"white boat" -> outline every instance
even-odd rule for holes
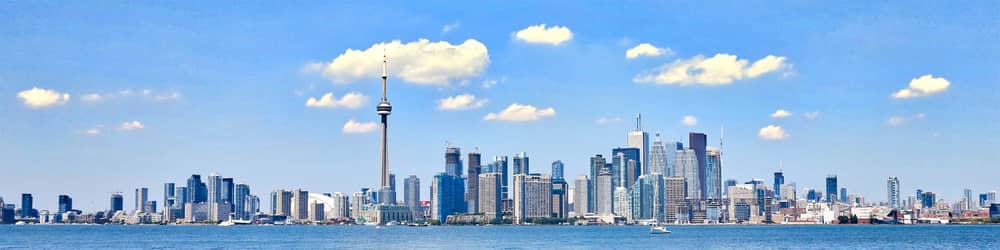
[[[224,221],[218,224],[220,226],[232,226],[236,224],[231,220],[226,220],[228,221]]]
[[[653,234],[669,234],[672,232],[671,231],[667,229],[665,225],[652,225],[650,228],[650,233]]]

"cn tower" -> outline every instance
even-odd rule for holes
[[[391,185],[390,174],[388,164],[387,134],[388,118],[391,112],[392,108],[387,98],[387,57],[384,53],[383,60],[382,89],[382,96],[378,105],[377,106],[377,113],[380,117],[381,131],[381,174],[379,195],[378,198],[380,204],[395,204],[395,192]]]

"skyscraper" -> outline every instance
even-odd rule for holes
[[[691,132],[689,135],[689,147],[695,152],[697,163],[697,168],[698,182],[696,186],[699,189],[696,193],[700,196],[692,198],[703,199],[707,198],[707,189],[706,184],[708,171],[706,158],[707,156],[707,136],[702,133]]]
[[[966,201],[964,210],[975,210],[976,208],[975,201],[973,197],[973,193],[971,189],[966,188],[963,191],[965,201]]]
[[[512,159],[511,163],[513,170],[512,175],[522,174],[530,174],[529,163],[529,158],[525,152],[521,152],[516,154]]]
[[[188,200],[188,187],[179,186],[175,187],[174,196],[175,201],[175,205],[178,207],[183,208],[183,204],[184,204],[191,201]]]
[[[592,212],[589,208],[590,204],[592,203],[589,195],[591,194],[591,181],[589,180],[587,175],[580,175],[574,182],[573,193],[573,208],[575,216],[580,216]]]
[[[187,187],[188,191],[187,196],[187,200],[192,203],[206,202],[207,198],[207,193],[206,186],[201,180],[201,176],[197,174],[193,174],[187,181]]]
[[[422,218],[420,210],[420,182],[419,178],[415,175],[410,175],[404,179],[404,201],[405,205],[409,207],[413,215],[411,216],[416,219]]]
[[[72,199],[70,196],[66,195],[59,195],[58,198],[58,210],[60,214],[73,210]]]
[[[589,200],[588,209],[587,211],[595,213],[597,212],[597,197],[596,193],[597,185],[597,179],[602,170],[606,168],[606,159],[600,154],[598,154],[590,158],[590,181],[589,196],[588,194]]]
[[[440,173],[434,176],[431,187],[431,207],[433,219],[438,220],[443,223],[446,219],[448,215],[464,213],[467,207],[464,201],[464,180],[460,177],[444,173]]]
[[[146,204],[148,200],[148,188],[143,187],[141,188],[137,188],[135,191],[135,210],[133,211],[140,212],[145,212],[144,207]]]
[[[271,204],[272,208],[272,215],[292,217],[292,191],[288,190],[274,190],[272,193],[272,200]]]
[[[384,53],[383,63],[382,84],[382,96],[378,105],[377,106],[377,113],[380,117],[381,139],[381,150],[380,154],[381,162],[381,174],[379,196],[382,204],[391,204],[395,202],[395,190],[392,190],[390,183],[390,173],[388,165],[388,156],[387,135],[388,117],[391,113],[392,107],[387,98],[387,57]]]
[[[508,190],[509,184],[509,177],[508,160],[507,156],[496,156],[493,165],[493,172],[501,173],[501,183],[502,199],[505,199],[509,198],[509,194]]]
[[[596,201],[595,208],[595,213],[599,215],[608,215],[613,214],[613,181],[612,183],[613,175],[605,168],[598,173],[595,188],[595,194],[593,199]]]
[[[660,139],[660,132],[655,132],[655,138],[650,148],[649,156],[647,157],[649,161],[647,164],[646,169],[650,172],[647,174],[655,174],[668,175],[667,168],[667,160],[666,151],[662,141]]]
[[[703,187],[700,183],[702,174],[699,173],[699,168],[700,162],[695,150],[691,149],[685,149],[676,151],[675,164],[675,172],[676,176],[685,178],[685,187],[687,199],[700,199],[702,196],[700,187]]]
[[[936,204],[936,193],[932,192],[924,192],[922,196],[923,196],[921,203],[922,207],[925,209],[933,208]]]
[[[613,186],[617,187],[621,186],[629,189],[641,173],[641,150],[638,148],[614,148],[612,151],[612,174],[614,177],[613,182]],[[630,160],[632,163],[631,168],[629,165]]]
[[[664,221],[672,223],[683,218],[684,215],[678,214],[683,205],[688,192],[687,191],[686,178],[679,176],[664,177]]]
[[[453,176],[462,177],[461,168],[462,170],[461,152],[460,148],[454,147],[447,147],[445,155],[445,173]]]
[[[115,212],[119,211],[123,211],[123,195],[120,193],[114,193],[111,195],[110,202],[110,209],[112,216]]]
[[[221,221],[223,218],[220,216],[226,216],[218,214],[219,208],[222,203],[222,186],[223,188],[222,177],[217,173],[210,173],[207,179],[207,200],[209,212],[208,215],[208,221]]]
[[[848,201],[848,193],[846,187],[841,187],[838,193],[840,201],[840,202],[847,203]]]
[[[222,178],[222,186],[220,198],[221,202],[219,203],[228,204],[231,211],[236,211],[233,210],[235,201],[235,184],[233,178]]]
[[[552,163],[551,174],[553,180],[564,180],[564,163],[559,160],[557,160]]]
[[[514,223],[519,224],[524,223],[533,218],[547,218],[552,216],[552,188],[551,177],[547,175],[533,174],[514,174],[513,193]]]
[[[38,216],[34,214],[33,202],[33,198],[32,194],[28,193],[22,193],[21,202],[21,211],[20,216],[23,218],[33,217],[37,217]]]
[[[722,179],[721,174],[722,170],[721,153],[718,149],[711,148],[707,150],[706,163],[706,169],[707,171],[705,180],[706,194],[704,195],[707,199],[714,200],[722,199]]]
[[[824,196],[826,199],[828,203],[832,203],[838,199],[837,191],[838,193],[837,176],[835,175],[828,175],[826,178],[826,196]]]
[[[175,196],[176,196],[175,191],[175,184],[173,183],[166,183],[164,184],[163,199],[163,204],[164,208],[162,211],[165,213],[169,213],[169,209],[173,206],[176,201]]]
[[[308,191],[300,189],[296,189],[292,194],[292,201],[291,208],[292,216],[290,217],[300,220],[308,220]]]
[[[237,184],[234,186],[233,199],[233,204],[232,202],[234,217],[238,220],[250,220],[252,215],[254,211],[250,209],[252,203],[250,199],[251,198],[250,189],[248,185],[244,184]]]
[[[478,196],[479,192],[478,189],[479,175],[481,171],[481,156],[477,148],[476,151],[469,153],[467,157],[467,165],[466,190],[465,199],[468,207],[466,211],[473,212],[478,211]]]
[[[649,151],[649,140],[648,133],[642,130],[641,117],[640,113],[637,117],[635,130],[628,132],[627,137],[627,146],[630,148],[637,148],[639,152],[636,161],[639,163],[635,165],[642,168],[638,171],[640,175],[648,173],[650,171],[645,167],[649,162],[648,157]]]
[[[784,185],[784,177],[783,173],[781,169],[780,169],[776,172],[774,172],[774,182],[773,186],[776,198],[777,197],[782,197],[781,194],[781,185]]]
[[[479,208],[476,212],[485,214],[485,216],[491,220],[501,219],[503,214],[502,208],[501,185],[501,177],[502,179],[501,173],[491,172],[489,173],[483,173],[478,176],[478,181],[479,191],[478,198]]]
[[[564,179],[560,178],[561,179],[551,179],[552,184],[551,191],[552,217],[559,218],[568,218],[568,205],[569,185]]]

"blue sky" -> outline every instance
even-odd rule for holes
[[[586,173],[588,157],[623,145],[635,114],[642,113],[646,131],[661,131],[665,140],[686,139],[688,131],[704,132],[716,144],[721,126],[726,128],[724,179],[769,178],[783,160],[787,181],[819,189],[827,173],[840,175],[839,184],[872,200],[885,200],[885,177],[898,175],[906,194],[917,188],[936,192],[950,201],[958,199],[963,187],[982,192],[999,188],[1000,137],[1000,18],[1000,5],[979,1],[943,4],[928,2],[788,2],[771,5],[745,2],[662,2],[580,3],[575,1],[455,3],[451,2],[291,3],[242,2],[238,3],[44,2],[13,1],[0,4],[0,101],[0,196],[16,201],[22,192],[34,193],[36,208],[55,209],[58,194],[71,194],[77,207],[87,210],[106,209],[111,192],[124,192],[129,200],[135,187],[150,187],[159,196],[164,182],[182,182],[191,174],[217,172],[251,185],[253,193],[263,197],[276,188],[301,188],[316,192],[352,192],[378,183],[378,134],[368,131],[378,97],[381,47],[384,42],[390,57],[389,98],[395,109],[390,118],[390,166],[401,184],[404,175],[415,174],[422,178],[425,199],[432,174],[443,171],[446,140],[468,152],[477,146],[487,159],[523,151],[531,155],[533,172],[548,172],[550,161],[563,160],[568,177]],[[628,59],[625,51],[647,43],[647,54]],[[771,117],[778,109],[790,112],[788,118]],[[697,124],[682,124],[684,116],[697,118]],[[440,100],[455,96],[443,107]]]

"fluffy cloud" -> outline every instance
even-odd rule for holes
[[[792,116],[792,113],[783,109],[779,109],[770,115],[770,117],[775,118],[784,118]]]
[[[358,92],[351,92],[338,99],[330,91],[318,99],[311,97],[306,101],[306,107],[323,108],[335,108],[342,107],[352,109],[360,108],[364,103],[368,101],[368,97]]]
[[[926,115],[923,113],[919,113],[908,117],[904,116],[893,116],[888,119],[887,122],[890,126],[899,126],[915,120],[920,120],[926,118]]]
[[[35,109],[44,108],[52,106],[64,104],[70,100],[70,95],[66,93],[61,93],[51,89],[42,89],[35,87],[31,89],[25,90],[18,93],[17,97],[23,101],[26,106]]]
[[[943,78],[938,77],[934,77],[930,74],[928,74],[911,80],[908,87],[900,90],[892,94],[891,97],[895,99],[903,99],[927,96],[945,91],[950,85],[949,81]]]
[[[697,125],[698,121],[696,117],[692,115],[687,115],[682,118],[681,123],[687,126],[693,126]]]
[[[561,26],[553,26],[546,28],[546,24],[530,26],[517,32],[514,35],[516,39],[529,43],[547,44],[557,46],[573,38],[573,34],[569,28]]]
[[[789,136],[782,127],[774,125],[769,125],[760,129],[758,134],[759,138],[766,140],[783,140]]]
[[[745,59],[739,59],[736,55],[724,54],[717,54],[710,58],[700,55],[687,59],[680,59],[656,69],[634,76],[633,81],[637,83],[673,84],[682,85],[696,84],[709,85],[725,85],[737,80],[753,78],[788,67],[785,57],[769,55],[751,64]]]
[[[478,109],[484,105],[489,101],[486,99],[478,98],[471,94],[462,94],[438,100],[438,110],[471,110]]]
[[[618,117],[601,117],[595,120],[596,125],[597,124],[601,124],[601,125],[605,124],[609,124],[620,123],[622,120],[622,118]]]
[[[511,121],[515,122],[530,121],[538,120],[547,117],[555,116],[556,112],[552,107],[540,109],[530,105],[523,105],[518,103],[514,103],[498,113],[489,113],[482,119],[487,120]]]
[[[803,114],[804,117],[808,119],[814,119],[818,118],[821,114],[820,112],[816,111],[812,112],[807,112]]]
[[[445,41],[431,42],[425,38],[405,44],[397,40],[392,42],[375,44],[364,50],[348,49],[328,63],[314,63],[305,66],[304,71],[320,72],[326,77],[337,83],[347,83],[362,79],[374,82],[382,75],[382,64],[384,52],[389,56],[388,69],[390,77],[398,77],[404,81],[417,84],[425,85],[446,86],[453,81],[460,80],[480,75],[486,68],[490,61],[486,46],[477,40],[469,39],[460,44],[453,45]]]
[[[642,56],[656,57],[658,56],[669,55],[673,53],[669,48],[658,48],[648,43],[642,43],[626,51],[626,59],[633,59]]]
[[[379,126],[374,122],[369,122],[361,123],[363,122],[358,122],[352,119],[347,121],[342,128],[342,132],[346,134],[353,134],[368,133],[373,131]]]
[[[118,130],[125,131],[137,130],[145,128],[144,124],[138,121],[132,121],[128,122],[124,122],[118,126]]]

